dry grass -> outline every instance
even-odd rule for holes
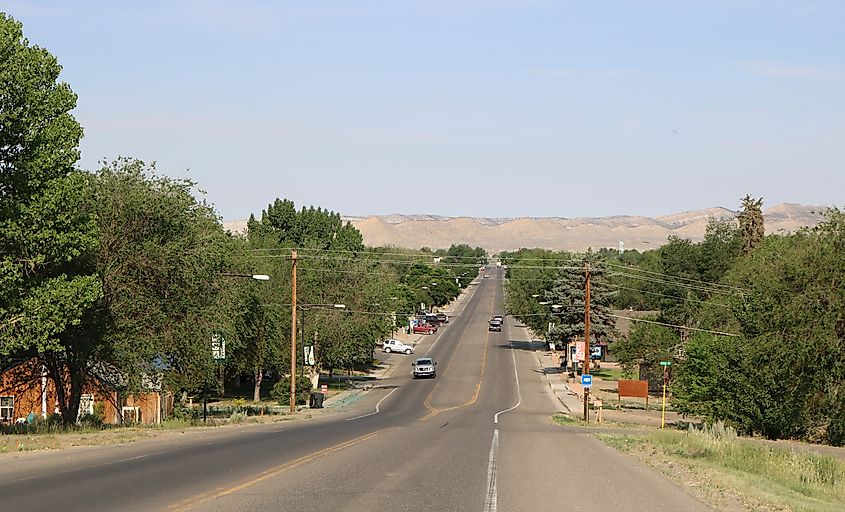
[[[39,450],[59,450],[77,446],[105,446],[129,443],[176,433],[183,433],[187,430],[256,423],[266,423],[299,419],[307,419],[311,417],[311,411],[304,411],[294,416],[246,416],[242,414],[234,415],[224,419],[218,418],[209,418],[209,422],[185,420],[167,420],[159,425],[113,426],[103,429],[84,429],[68,431],[60,431],[56,429],[39,433],[15,434],[0,435],[0,455]]]
[[[732,430],[717,426],[703,431],[660,431],[639,436],[598,435],[600,439],[658,469],[719,510],[764,510],[829,512],[845,510],[845,461],[809,453],[801,453],[782,448],[758,445],[738,438]]]

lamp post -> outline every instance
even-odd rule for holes
[[[346,304],[303,304],[297,305],[293,303],[293,321],[292,332],[296,331],[296,308],[302,312],[302,326],[303,344],[305,343],[304,339],[305,335],[305,311],[313,309],[346,309]],[[290,414],[295,413],[296,397],[296,362],[297,356],[294,336],[292,337],[291,356],[291,374],[290,379],[291,383],[290,406]]]
[[[232,277],[249,278],[260,281],[266,281],[270,280],[270,276],[263,274],[249,274],[227,273],[221,273],[220,276]]]
[[[212,356],[216,362],[225,361],[225,337],[219,334],[212,336]],[[271,276],[264,274],[252,274],[230,273],[221,273],[218,275],[225,277],[247,278],[259,281],[269,281]],[[207,405],[208,391],[207,374],[204,380],[203,397],[203,421],[207,422]]]

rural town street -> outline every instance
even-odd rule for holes
[[[207,430],[111,447],[81,448],[0,458],[0,492],[5,510],[175,510],[216,511],[230,510],[423,511],[549,511],[556,510],[696,511],[709,509],[663,476],[594,439],[583,428],[554,426],[550,417],[562,407],[549,388],[529,340],[507,318],[502,332],[488,332],[487,322],[491,315],[504,312],[501,275],[498,269],[473,284],[462,308],[446,327],[420,340],[415,355],[390,354],[393,370],[355,401],[313,419]],[[413,380],[410,362],[427,354],[438,362],[436,379]]]

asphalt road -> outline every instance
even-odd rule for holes
[[[0,509],[5,510],[84,510],[263,511],[268,510],[361,511],[535,511],[556,510],[695,511],[708,509],[661,475],[620,454],[576,428],[553,426],[549,417],[560,408],[544,382],[527,340],[511,339],[511,320],[507,318],[502,332],[488,332],[487,321],[494,313],[503,313],[501,276],[496,268],[487,279],[479,279],[459,315],[436,334],[422,338],[415,355],[391,354],[395,369],[380,384],[352,406],[318,419],[220,429],[113,447],[85,448],[0,460]],[[437,379],[412,380],[410,362],[426,354],[437,361]]]

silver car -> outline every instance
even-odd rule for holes
[[[418,358],[415,362],[411,364],[413,368],[413,378],[415,379],[421,377],[427,377],[436,378],[436,365],[437,363],[430,358]]]

